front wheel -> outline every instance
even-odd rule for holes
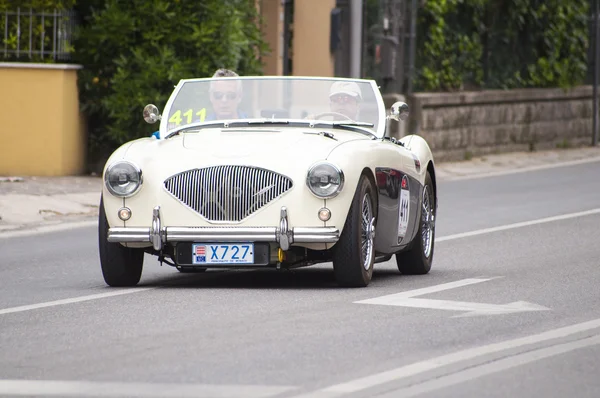
[[[340,286],[353,287],[365,287],[370,283],[372,276],[375,256],[374,243],[377,212],[375,190],[369,178],[363,175],[359,182],[358,188],[353,199],[340,239],[333,247],[333,266],[336,279]]]
[[[128,287],[137,285],[141,277],[143,267],[144,253],[143,249],[134,249],[125,247],[118,243],[112,243],[107,241],[109,227],[105,212],[102,197],[99,208],[99,253],[102,273],[105,281],[109,286],[118,287]]]
[[[434,250],[436,201],[431,177],[429,171],[426,175],[424,188],[423,189],[422,200],[418,232],[410,249],[396,254],[397,267],[401,273],[411,275],[419,275],[426,274],[430,271],[432,263]]]

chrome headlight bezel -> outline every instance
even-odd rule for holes
[[[308,170],[306,180],[306,184],[312,194],[321,199],[330,199],[335,197],[342,191],[344,184],[344,174],[340,167],[330,162],[326,161],[319,161],[312,165]],[[311,183],[311,179],[316,171],[325,167],[330,169],[331,175],[336,175],[339,179],[339,184],[336,184],[334,189],[329,192],[321,192],[315,191],[314,187]]]
[[[143,177],[141,168],[132,162],[123,160],[119,160],[111,164],[106,170],[104,177],[104,182],[105,186],[110,193],[114,196],[121,198],[128,198],[138,193],[141,188],[143,184]],[[131,167],[131,172],[136,176],[137,180],[137,184],[134,189],[129,191],[125,193],[117,191],[115,189],[110,183],[110,178],[116,167],[121,166]]]

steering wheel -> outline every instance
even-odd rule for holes
[[[340,116],[346,120],[353,121],[352,119],[345,115],[337,112],[323,112],[313,116],[312,118],[316,119],[320,119],[321,117],[328,116]]]

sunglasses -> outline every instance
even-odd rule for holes
[[[213,92],[212,95],[216,100],[220,100],[225,96],[227,100],[233,100],[237,98],[237,93],[233,92],[225,92],[227,93],[219,92]]]
[[[330,98],[330,101],[336,103],[354,103],[358,102],[356,98],[352,96],[348,95],[335,95]]]

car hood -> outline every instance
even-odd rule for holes
[[[353,132],[341,130],[308,129],[304,128],[235,128],[220,129],[216,128],[187,133],[164,140],[141,140],[129,147],[124,158],[139,163],[145,173],[149,172],[162,179],[174,174],[191,169],[219,165],[243,165],[259,167],[282,173],[294,178],[304,178],[309,166],[319,160],[324,160],[335,147],[345,142],[353,140],[369,140],[369,137]],[[320,132],[332,133],[335,139],[324,136]]]
[[[297,158],[312,157],[323,158],[340,143],[340,138],[336,135],[335,140],[318,134],[320,130],[313,131],[305,129],[287,128],[283,129],[249,128],[229,129],[214,129],[197,133],[184,134],[183,147],[188,150],[199,151],[218,161],[225,161],[229,159],[263,160],[269,158],[288,161]],[[344,142],[352,137],[340,135]]]

